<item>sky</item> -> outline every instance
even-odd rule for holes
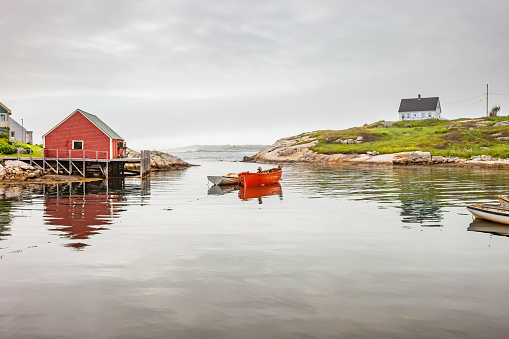
[[[138,149],[163,149],[198,144],[273,144],[277,139],[315,130],[342,129],[383,120],[397,120],[400,99],[439,96],[444,118],[479,117],[486,114],[486,85],[489,84],[488,108],[500,105],[499,115],[509,115],[509,36],[509,1],[432,0],[428,1],[258,0],[104,1],[0,0],[0,101],[12,111],[12,117],[34,132],[34,142],[40,142],[41,136],[78,108],[98,116],[126,140],[129,148]]]

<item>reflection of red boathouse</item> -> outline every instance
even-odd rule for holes
[[[264,197],[275,195],[282,196],[282,189],[281,184],[277,183],[277,184],[268,185],[264,186],[246,186],[248,187],[241,186],[238,195],[240,199],[246,201],[252,199],[260,199]]]
[[[92,195],[73,195],[61,197],[47,197],[45,200],[45,223],[54,227],[49,230],[62,232],[62,237],[77,240],[87,239],[94,234],[98,234],[107,229],[105,226],[111,224],[113,218],[117,217],[121,209],[114,203],[120,200],[119,195],[104,194]],[[80,242],[79,242],[69,244],[68,246],[80,248],[88,245]]]

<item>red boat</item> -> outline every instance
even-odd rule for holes
[[[256,173],[245,172],[239,173],[239,177],[241,185],[245,187],[250,186],[263,186],[278,183],[281,177],[282,171],[281,167],[277,167],[279,168],[274,168],[262,171],[260,167]]]

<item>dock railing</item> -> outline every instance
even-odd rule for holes
[[[80,150],[70,150],[48,149],[43,149],[43,158],[69,159],[97,159],[95,160],[104,159],[109,159],[109,151]]]

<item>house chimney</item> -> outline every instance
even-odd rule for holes
[[[418,100],[421,100],[421,94],[418,94]]]

